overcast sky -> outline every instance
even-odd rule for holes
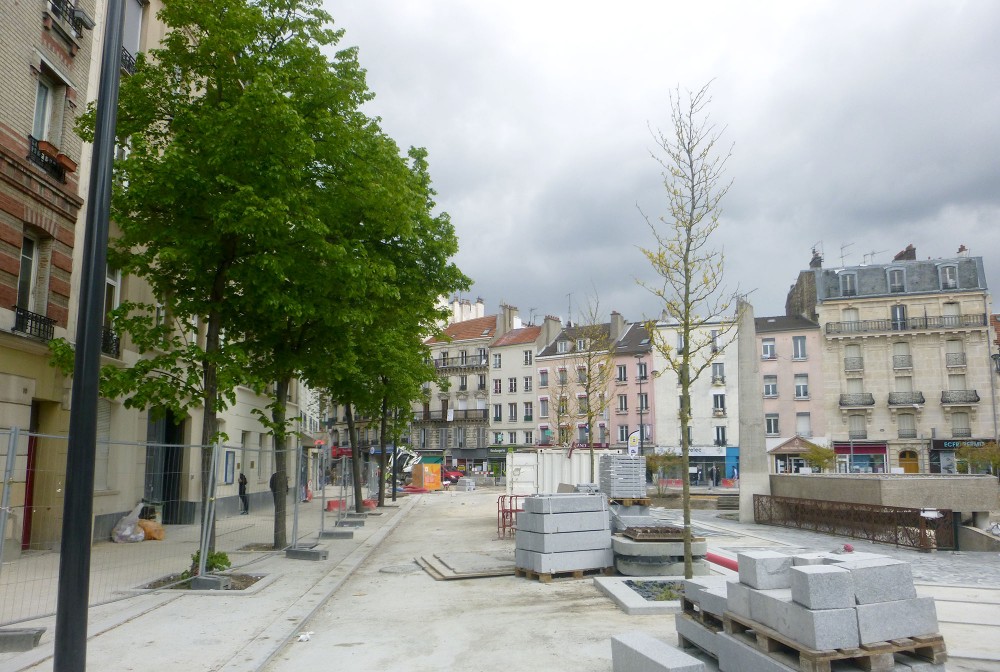
[[[710,113],[733,152],[726,174],[733,182],[714,243],[726,253],[726,286],[750,293],[757,316],[783,314],[786,292],[818,245],[828,267],[888,261],[911,242],[919,258],[955,256],[960,243],[985,260],[990,288],[1000,282],[1000,2],[897,1],[893,2],[563,2],[536,0],[326,0],[326,8],[346,34],[340,46],[356,46],[375,99],[367,108],[404,150],[411,145],[427,147],[439,207],[450,214],[461,244],[456,263],[475,283],[466,298],[483,297],[489,314],[503,301],[519,307],[522,314],[567,316],[571,293],[574,318],[596,288],[602,314],[616,309],[631,321],[659,315],[658,303],[636,280],[656,281],[640,250],[654,242],[639,209],[655,217],[667,213],[659,166],[649,155],[656,148],[648,127],[670,129],[669,94],[675,88],[696,89],[713,79]]]

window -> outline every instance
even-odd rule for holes
[[[840,276],[840,280],[841,296],[857,296],[857,277],[855,273],[842,273]]]
[[[777,376],[773,375],[764,376],[764,397],[778,397],[777,388]]]
[[[796,414],[796,434],[802,437],[809,438],[812,436],[811,423],[811,416],[809,412],[800,412]]]
[[[558,431],[559,437],[559,441],[561,444],[565,444],[569,442],[570,432],[569,427],[561,426]]]
[[[523,390],[526,392],[532,392],[532,376],[525,376],[523,379]]]
[[[508,421],[513,422],[517,421],[517,403],[508,403]]]
[[[969,414],[964,412],[956,412],[951,414],[952,426],[952,436],[956,438],[966,438],[971,437],[971,428],[969,422]]]
[[[901,269],[890,269],[888,272],[888,284],[890,293],[901,293],[905,292],[905,280],[904,271]]]
[[[685,343],[683,334],[679,333],[677,335],[677,343],[676,354],[680,355],[684,353],[685,347]]]
[[[468,375],[460,375],[459,378],[459,391],[466,391],[468,388]]]
[[[499,445],[503,444],[503,432],[494,432],[494,444]]]
[[[493,394],[502,394],[502,379],[497,378],[493,380]]]
[[[628,439],[628,425],[618,425],[618,442],[626,442]]]
[[[449,362],[449,351],[442,351],[440,361],[442,366],[447,366]]]
[[[539,384],[540,388],[544,388],[548,387],[548,370],[539,370]]]
[[[727,446],[727,430],[726,426],[715,426],[715,446]]]
[[[35,309],[36,272],[38,265],[38,245],[36,239],[25,235],[22,239],[17,295],[17,307],[33,312],[43,312],[44,308],[39,310]]]
[[[567,372],[565,368],[560,368],[558,371],[558,381],[560,385],[566,385],[568,381]]]
[[[529,422],[533,420],[533,402],[524,402],[523,406],[524,410],[524,421]]]
[[[652,437],[652,424],[642,424],[641,427],[642,434],[641,435],[643,441],[651,441]],[[602,429],[602,436],[603,434],[603,427]],[[602,437],[602,444],[603,442],[603,435]]]
[[[647,366],[645,362],[638,362],[637,367],[637,374],[638,380],[643,381],[647,380]]]
[[[711,348],[711,352],[714,353],[718,352],[720,348],[721,339],[719,330],[710,330]]]
[[[957,267],[953,265],[939,267],[941,289],[958,289]]]
[[[502,404],[493,404],[493,420],[498,422],[502,421]]]
[[[578,338],[576,341],[576,351],[585,351],[587,344],[586,340],[582,338]]]
[[[866,439],[867,437],[866,420],[864,415],[855,413],[848,416],[849,438],[853,440],[860,439]]]
[[[726,395],[723,393],[713,394],[713,414],[718,415],[724,415],[726,407]]]
[[[487,387],[487,378],[486,374],[478,374],[478,390],[485,391]]]
[[[779,436],[779,424],[778,422],[779,418],[778,414],[765,414],[765,434],[768,436]]]
[[[487,348],[479,348],[477,352],[478,352],[478,356],[480,364],[484,366],[488,363]]]
[[[502,357],[501,353],[494,353],[493,358],[493,368],[497,369],[501,368],[502,364]]]
[[[577,379],[578,383],[582,384],[586,384],[588,379],[587,370],[585,367],[577,367]]]
[[[627,382],[627,365],[617,365],[616,372],[616,382]]]
[[[966,390],[966,378],[965,374],[957,373],[955,374],[948,374],[948,380],[949,390]]]
[[[568,414],[568,399],[565,397],[560,397],[558,401],[558,413],[560,416],[564,416]]]
[[[960,308],[958,303],[952,302],[945,302],[942,307],[942,324],[946,326],[961,326]]]
[[[897,342],[893,344],[893,369],[907,369],[912,368],[912,358],[910,355],[909,343],[905,342]]]
[[[891,307],[891,328],[894,330],[903,330],[907,329],[906,309],[904,305],[895,305]]]
[[[534,445],[534,434],[532,430],[528,430],[524,432],[525,444],[528,445]]]
[[[531,365],[533,360],[533,354],[531,350],[523,350],[523,363],[526,365]]]
[[[512,445],[516,444],[516,432],[514,431],[510,431],[512,432],[508,432],[508,443]]]
[[[861,346],[857,344],[845,345],[844,368],[845,371],[863,371],[864,367],[864,363],[862,355]]]
[[[648,401],[648,393],[639,393],[637,397],[639,410],[641,412],[645,412],[649,410]]]
[[[38,76],[36,90],[36,97],[31,136],[37,141],[48,141],[58,148],[62,139],[63,115],[66,96],[66,84],[54,70],[50,69],[43,61]]]
[[[721,362],[716,362],[712,364],[712,383],[722,384],[725,383],[725,365]]]
[[[916,438],[917,436],[915,420],[915,415],[911,413],[901,413],[897,416],[898,432],[898,438],[904,439],[907,438]]]
[[[627,412],[628,408],[627,395],[623,394],[620,394],[616,396],[618,401],[617,410],[623,412]]]
[[[517,393],[517,377],[510,377],[508,380],[508,391],[513,393]]]
[[[465,366],[468,362],[468,358],[466,349],[459,351],[459,364]]]
[[[797,374],[794,376],[795,394],[795,399],[809,399],[808,380],[808,374]]]
[[[769,360],[776,359],[776,354],[775,339],[771,338],[766,338],[762,340],[762,359]]]
[[[807,358],[806,341],[806,336],[793,336],[792,340],[793,348],[793,360],[804,360]]]
[[[946,348],[945,347],[946,367],[957,367],[966,365],[966,356],[964,350],[963,341],[956,339],[950,339],[945,342]]]
[[[569,342],[566,340],[561,340],[557,342],[557,354],[564,354],[568,352],[569,348]]]
[[[578,437],[577,439],[579,443],[588,443],[588,431],[586,425],[578,426]]]
[[[585,396],[578,396],[578,404],[579,414],[583,415],[589,413],[589,398]]]
[[[125,13],[125,21],[122,47],[128,55],[126,59],[123,52],[123,61],[131,61],[123,64],[127,71],[133,72],[135,58],[139,50],[144,4],[141,0],[126,0]]]
[[[546,398],[541,398],[539,401],[540,417],[548,417],[549,413],[549,400]]]

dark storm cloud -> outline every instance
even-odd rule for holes
[[[637,206],[654,218],[666,212],[659,167],[648,155],[654,144],[647,127],[669,128],[668,94],[674,87],[697,88],[713,78],[711,116],[734,151],[726,175],[734,181],[714,243],[726,253],[727,286],[751,293],[758,314],[782,313],[787,290],[818,244],[830,265],[889,261],[893,254],[913,242],[921,257],[952,256],[961,243],[985,258],[991,286],[1000,283],[1000,189],[1000,73],[999,3],[712,3],[698,7],[656,2],[602,3],[365,0],[328,0],[327,9],[347,32],[341,46],[357,45],[375,98],[369,109],[401,146],[427,146],[440,209],[449,211],[460,238],[459,265],[475,282],[471,297],[481,296],[492,311],[502,299],[537,314],[567,314],[570,292],[577,307],[597,289],[603,314],[617,309],[630,320],[658,314],[660,308],[635,279],[655,280],[638,248],[654,244]]]

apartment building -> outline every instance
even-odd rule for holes
[[[895,256],[892,263],[823,268],[821,257],[815,253],[808,270],[802,271],[789,293],[785,311],[818,323],[822,335],[824,402],[829,435],[841,471],[864,472],[902,471],[906,473],[952,471],[956,447],[964,442],[972,444],[997,437],[996,392],[989,321],[991,309],[982,258],[970,256],[963,245],[953,257],[918,260],[912,244]]]
[[[653,451],[656,445],[655,424],[655,386],[652,376],[653,366],[652,349],[649,334],[641,323],[626,323],[618,313],[612,313],[612,321],[620,321],[621,325],[615,330],[621,333],[615,345],[613,378],[609,414],[611,418],[611,437],[615,447],[627,447],[628,439],[634,432],[638,432],[640,454]]]
[[[769,465],[771,473],[797,473],[805,464],[801,455],[814,445],[829,446],[824,400],[823,367],[823,345],[818,324],[801,317],[776,316],[755,318],[755,331],[759,355],[764,414],[765,444],[769,457]]]
[[[691,418],[688,428],[689,455],[691,468],[702,471],[703,477],[714,464],[726,478],[731,477],[739,463],[739,378],[736,374],[738,365],[735,327],[720,321],[704,323],[692,336],[692,340],[706,345],[693,355],[695,368],[708,364],[690,386]],[[678,409],[681,401],[679,379],[662,354],[653,349],[653,370],[658,372],[654,379],[656,406],[654,416],[658,450],[679,452],[682,441]],[[681,352],[686,346],[677,322],[660,320],[655,325],[665,342],[673,344],[674,352]]]

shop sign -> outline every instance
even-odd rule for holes
[[[982,448],[989,440],[971,438],[969,439],[932,439],[932,450],[956,451],[962,448]]]

